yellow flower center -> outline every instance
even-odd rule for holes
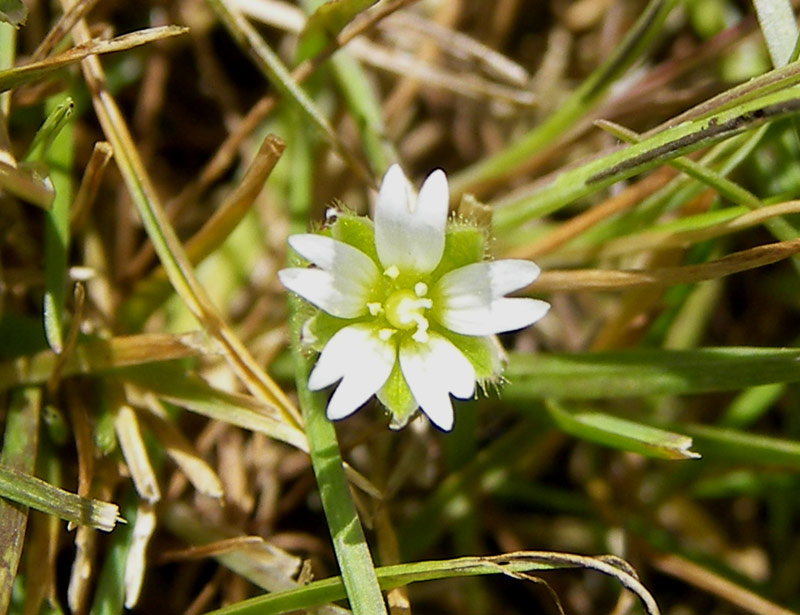
[[[401,330],[410,330],[416,328],[412,338],[421,343],[429,341],[427,332],[429,324],[424,315],[424,311],[432,307],[432,301],[423,295],[427,292],[426,284],[416,284],[414,291],[406,289],[393,291],[386,300],[383,307],[386,320],[395,328]]]

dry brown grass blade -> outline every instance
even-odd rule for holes
[[[113,148],[117,162],[132,198],[137,205],[154,242],[158,241],[164,251],[159,255],[167,268],[170,280],[189,309],[201,323],[210,336],[222,347],[226,360],[245,385],[257,396],[278,407],[287,422],[294,425],[301,424],[300,414],[282,390],[259,366],[244,345],[227,325],[194,275],[189,261],[172,227],[154,188],[118,106],[106,88],[105,75],[97,57],[91,56],[83,60],[84,76],[91,92],[95,111],[106,135]],[[72,30],[77,41],[89,40],[88,26],[81,19]],[[61,0],[63,6],[70,7],[70,0]]]
[[[164,411],[154,396],[150,395],[147,402],[152,412],[142,412],[139,416],[143,418],[148,427],[153,433],[168,455],[193,485],[198,492],[214,498],[223,497],[223,487],[220,479],[208,463],[203,460],[189,440],[179,431],[177,427],[164,416]]]
[[[724,578],[720,575],[685,558],[672,554],[660,554],[651,558],[650,563],[660,571],[713,594],[742,609],[755,615],[799,615],[796,611],[786,609],[764,598],[736,583]]]
[[[611,197],[588,210],[559,225],[551,232],[540,239],[514,249],[505,255],[511,258],[520,258],[535,259],[544,254],[548,254],[601,221],[632,208],[648,196],[664,186],[677,175],[676,171],[668,167],[664,167],[634,184],[619,194]]]
[[[104,141],[95,143],[88,163],[85,168],[81,182],[70,210],[70,229],[73,234],[82,227],[96,198],[104,172],[113,153],[110,145]]]
[[[108,40],[90,39],[68,50],[46,59],[37,61],[7,70],[0,73],[0,91],[6,91],[28,82],[40,79],[52,72],[91,56],[121,51],[188,32],[188,28],[177,26],[164,26],[139,31],[127,34]]]
[[[677,267],[656,268],[649,270],[598,270],[590,269],[567,271],[554,270],[543,272],[530,289],[538,293],[560,291],[576,292],[581,291],[611,291],[691,283],[714,279],[777,262],[800,252],[800,239],[763,245],[731,254],[717,260],[702,264]]]
[[[78,344],[60,369],[62,378],[74,375],[95,373],[117,368],[154,362],[210,355],[215,352],[209,345],[206,336],[196,333],[178,335],[168,334],[147,334],[116,337],[109,340],[96,340]],[[56,367],[59,357],[50,349],[36,354],[0,363],[0,390],[27,384],[39,384],[47,381]]]
[[[31,57],[34,62],[42,59],[48,55],[52,50],[67,34],[77,21],[85,15],[94,7],[98,0],[79,0],[64,12],[42,41],[34,52]]]
[[[139,497],[150,503],[158,502],[161,498],[161,494],[156,475],[151,463],[144,442],[138,418],[133,408],[129,406],[126,402],[122,401],[115,410],[114,426],[119,444],[128,469]]]
[[[216,249],[231,233],[250,209],[285,149],[285,143],[277,136],[270,134],[265,139],[237,187],[191,239],[186,244],[187,256],[192,264],[199,263]],[[153,244],[147,243],[132,261],[126,274],[137,277],[147,266],[155,255]],[[152,284],[154,279],[166,279],[165,271],[161,268],[142,284]]]

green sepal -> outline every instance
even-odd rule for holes
[[[374,229],[372,221],[368,218],[344,211],[338,211],[336,214],[336,219],[330,226],[331,236],[335,239],[350,245],[356,248],[368,256],[378,265],[380,262],[375,248]]]
[[[402,429],[418,407],[418,405],[403,376],[399,365],[399,361],[395,361],[392,371],[389,377],[377,394],[378,399],[392,415],[390,429]]]
[[[343,328],[350,325],[355,324],[360,321],[356,319],[343,319],[332,316],[321,310],[314,308],[315,313],[305,320],[301,329],[301,344],[306,348],[321,352],[324,347],[337,332]]]
[[[476,380],[483,384],[489,384],[498,382],[507,361],[505,353],[496,336],[473,337],[455,333],[442,327],[435,329],[437,333],[445,337],[455,345],[473,366],[476,376]]]
[[[470,223],[461,221],[451,221],[448,225],[445,236],[445,245],[443,255],[439,264],[432,274],[430,279],[435,280],[448,272],[464,266],[482,261],[486,254],[487,234],[483,229],[475,226]]]

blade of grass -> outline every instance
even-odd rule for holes
[[[10,90],[31,82],[40,80],[65,67],[97,54],[111,53],[125,50],[169,37],[185,34],[189,28],[175,26],[164,26],[139,31],[123,35],[110,40],[89,39],[84,43],[49,58],[20,66],[0,71],[0,92]]]
[[[649,395],[679,395],[736,390],[763,384],[800,381],[800,350],[750,347],[732,347],[728,348],[705,348],[693,350],[658,350],[646,349],[616,352],[581,353],[569,355],[550,354],[534,355],[512,353],[506,375],[509,382],[502,391],[505,400],[516,402],[542,398],[565,399],[600,399]]]
[[[78,374],[94,374],[127,366],[146,363],[202,356],[216,353],[208,346],[206,335],[195,333],[178,335],[166,334],[145,334],[134,336],[122,336],[104,340],[95,340],[79,343],[61,367],[61,376],[66,377]],[[0,362],[0,390],[27,384],[40,384],[46,382],[57,365],[59,358],[54,352],[47,350],[30,356],[23,357],[10,361]]]
[[[651,169],[684,154],[721,141],[771,121],[796,114],[800,108],[800,93],[792,88],[745,102],[733,108],[711,116],[669,127],[658,133],[644,138],[638,143],[616,150],[552,177],[532,194],[515,195],[512,199],[496,203],[492,226],[498,235],[512,230],[516,226],[529,220],[549,214],[580,198],[607,187],[618,181]]]
[[[726,198],[734,203],[745,206],[754,211],[762,207],[763,203],[754,194],[719,174],[690,159],[683,157],[672,159],[669,164],[700,181],[716,191],[721,197]],[[798,232],[787,220],[781,217],[764,219],[764,224],[777,239],[786,241],[797,237]],[[611,132],[620,139],[630,143],[636,143],[641,141],[641,136],[634,132],[608,121],[598,121],[597,125]]]
[[[382,567],[377,569],[381,585],[385,590],[418,582],[440,579],[492,574],[505,574],[514,578],[529,579],[524,573],[561,569],[581,568],[598,572],[614,578],[639,598],[647,615],[658,615],[660,611],[651,595],[637,580],[632,570],[623,560],[610,556],[589,557],[556,552],[526,552],[522,551],[498,556],[480,557],[466,557],[450,560],[428,561]],[[301,589],[286,591],[250,599],[212,612],[206,615],[275,615],[340,599],[345,595],[343,581],[338,577],[312,582]]]
[[[702,264],[637,270],[607,270],[585,269],[564,271],[552,270],[543,272],[530,288],[536,292],[569,291],[605,291],[664,286],[691,283],[714,279],[774,263],[794,255],[800,252],[800,239],[764,245],[728,255],[719,259]]]
[[[691,437],[599,412],[569,411],[553,400],[546,400],[546,406],[550,417],[561,430],[572,436],[622,450],[637,453],[644,456],[666,459],[690,459],[699,458],[699,454],[691,450],[693,442]]]
[[[119,510],[115,504],[82,497],[49,484],[29,474],[5,465],[0,465],[0,496],[4,497],[20,504],[60,518],[78,525],[87,525],[107,532],[113,530],[118,522],[122,521],[118,514]]]
[[[32,473],[35,468],[37,455],[41,400],[41,389],[32,387],[24,387],[12,392],[5,422],[5,429],[3,445],[0,461],[7,467],[12,467],[21,472]],[[28,517],[28,511],[25,507],[0,498],[0,613],[6,613],[11,600],[12,588],[20,560]]]
[[[27,160],[42,159],[47,166],[49,177],[55,193],[52,205],[45,217],[45,244],[44,249],[45,287],[43,306],[45,333],[50,347],[57,353],[62,352],[63,344],[64,312],[67,287],[67,270],[70,239],[69,227],[70,207],[72,200],[73,132],[68,122],[74,105],[71,98],[62,96],[56,99],[49,99],[46,107],[50,110],[44,125],[35,137]]]

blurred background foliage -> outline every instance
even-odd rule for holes
[[[605,560],[489,559],[518,551],[617,556],[627,561],[665,614],[778,614],[800,612],[800,415],[799,382],[800,238],[797,31],[792,3],[779,0],[391,0],[370,1],[196,0],[6,2],[0,4],[0,114],[0,392],[3,440],[0,469],[0,611],[16,613],[148,613],[372,612],[351,595],[308,582],[344,574],[370,590],[372,556],[392,614],[641,613],[645,607],[598,570]],[[298,411],[322,413],[325,396],[309,397],[290,347],[291,309],[275,275],[286,261],[286,236],[323,225],[327,208],[338,203],[367,215],[383,171],[398,160],[415,183],[439,166],[450,176],[453,211],[491,227],[493,256],[534,259],[544,273],[525,293],[550,300],[553,310],[533,328],[501,338],[510,358],[504,387],[456,405],[456,428],[444,435],[422,420],[394,433],[377,402],[335,426],[350,490],[312,468],[308,450],[320,445]],[[344,541],[322,507],[327,497],[351,515],[344,520],[364,527],[365,540]],[[267,592],[286,598],[277,607],[241,601]]]

